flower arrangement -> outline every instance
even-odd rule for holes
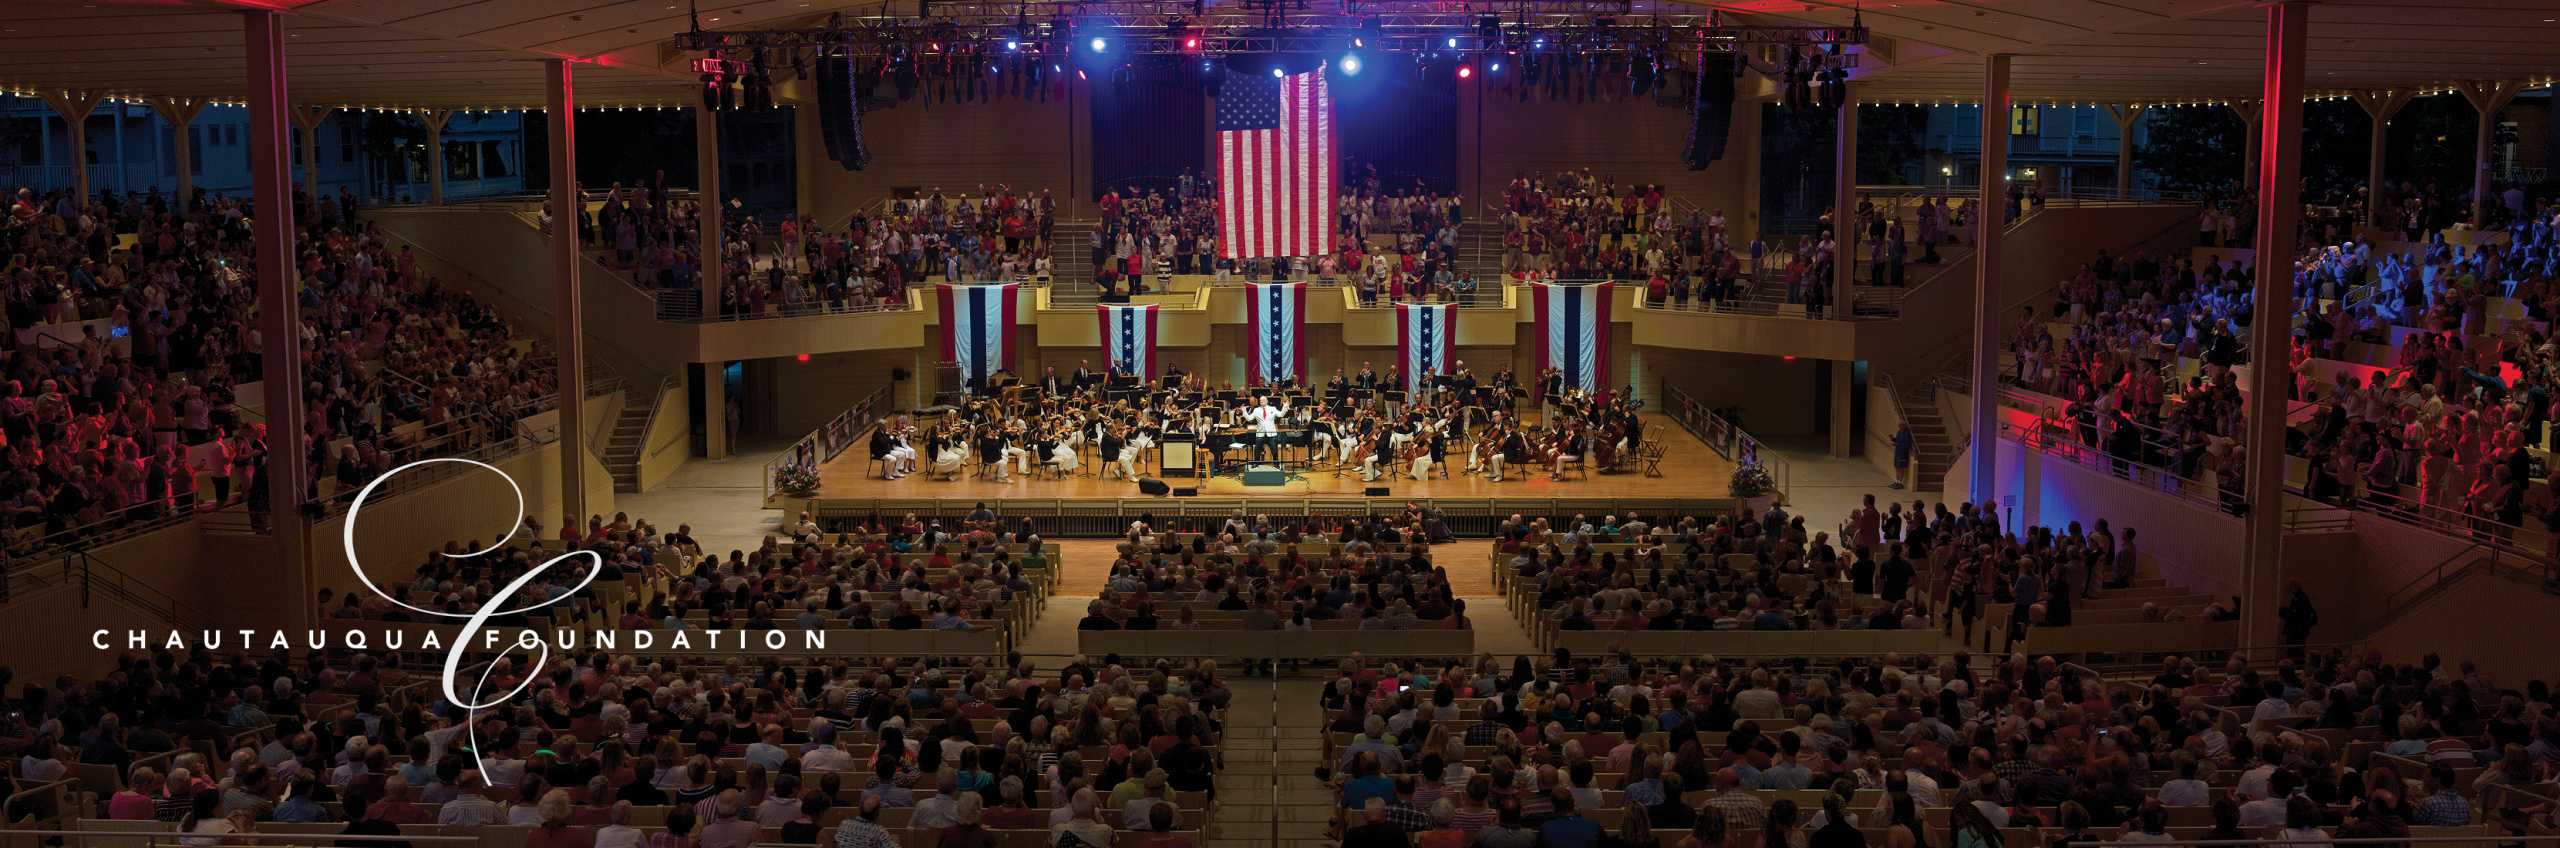
[[[777,490],[782,494],[793,497],[813,497],[820,489],[819,477],[813,468],[793,463],[777,470],[774,483]]]
[[[1748,499],[1774,494],[1776,487],[1776,480],[1763,466],[1755,463],[1738,466],[1734,471],[1729,482],[1729,493],[1732,497]]]

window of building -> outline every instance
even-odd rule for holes
[[[2029,106],[2013,106],[2010,115],[2010,135],[2039,135],[2039,107]]]

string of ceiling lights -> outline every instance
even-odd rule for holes
[[[1730,22],[1720,13],[1635,15],[1631,0],[1510,0],[1455,8],[1435,0],[1346,0],[1312,11],[1307,0],[1251,0],[1210,10],[1197,0],[920,0],[919,13],[837,13],[818,26],[791,29],[709,30],[697,23],[668,46],[694,54],[702,102],[708,109],[757,108],[770,103],[776,82],[810,80],[813,59],[854,58],[865,87],[885,80],[903,101],[928,84],[956,84],[981,93],[984,79],[999,78],[1024,91],[1058,74],[1108,70],[1124,77],[1140,62],[1194,61],[1210,83],[1226,59],[1307,54],[1326,58],[1342,73],[1357,74],[1366,55],[1401,54],[1415,58],[1418,72],[1453,72],[1458,80],[1470,79],[1478,66],[1498,74],[1508,57],[1526,74],[1545,68],[1582,68],[1628,76],[1640,93],[1649,81],[1687,70],[1683,63],[1703,53],[1740,53],[1792,86],[1830,86],[1834,95],[1858,57],[1844,47],[1866,42],[1865,26],[1761,25]]]
[[[504,104],[460,107],[348,103],[324,104],[348,112],[419,115],[441,112],[467,114],[547,113],[545,106]],[[2085,108],[2111,105],[2150,109],[2226,107],[2248,99],[2208,98],[2150,101],[2046,100],[2018,99],[2013,105],[2052,108]],[[695,105],[679,101],[657,100],[580,105],[578,112],[634,112],[690,109]],[[1862,100],[1861,106],[1922,107],[1980,107],[1980,98],[1932,98],[1927,100],[1897,98],[1885,100]],[[74,92],[53,86],[0,85],[0,95],[36,99],[48,92],[68,95]],[[106,103],[150,107],[158,96],[116,92],[101,99]],[[2413,97],[2431,97],[2461,94],[2460,87],[2440,84],[2414,90]],[[2354,100],[2356,93],[2331,91],[2306,95],[2305,102],[2341,102]],[[237,99],[181,97],[211,107],[247,108],[248,102]],[[2549,89],[2560,83],[2560,78],[2525,79],[2527,87]],[[779,101],[769,104],[771,108],[791,108],[793,104]]]

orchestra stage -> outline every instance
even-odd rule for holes
[[[1633,467],[1621,473],[1604,473],[1596,467],[1561,481],[1549,480],[1548,468],[1508,467],[1504,483],[1464,471],[1464,449],[1452,443],[1448,476],[1416,481],[1405,475],[1409,464],[1372,484],[1361,481],[1357,462],[1338,473],[1329,459],[1309,469],[1296,461],[1305,449],[1288,447],[1289,474],[1281,485],[1246,486],[1241,474],[1225,473],[1207,477],[1174,476],[1161,478],[1171,487],[1194,487],[1203,498],[1364,498],[1365,489],[1383,486],[1390,494],[1372,499],[1399,503],[1416,499],[1674,499],[1686,501],[1723,498],[1734,464],[1663,414],[1642,413],[1646,434],[1666,447],[1656,477]],[[1135,482],[1100,478],[1089,448],[1082,467],[1063,480],[1046,474],[1033,478],[1018,474],[1003,484],[970,472],[957,481],[937,479],[920,472],[894,481],[880,479],[870,458],[857,446],[820,467],[820,502],[946,500],[960,501],[1035,500],[1116,502],[1129,499],[1157,500],[1141,493]],[[1139,473],[1155,474],[1155,451],[1150,451]]]

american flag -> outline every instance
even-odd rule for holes
[[[1279,77],[1248,73],[1228,74],[1219,94],[1217,119],[1220,202],[1219,236],[1224,256],[1231,259],[1320,255],[1332,251],[1332,219],[1339,154],[1329,92],[1322,70]]]

